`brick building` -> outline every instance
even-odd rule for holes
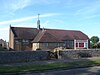
[[[33,28],[17,27],[11,27],[10,25],[9,38],[9,48],[17,50],[34,50],[39,49],[39,48],[44,50],[57,48],[59,47],[63,47],[67,49],[85,49],[83,48],[87,49],[89,46],[89,39],[87,35],[80,31],[71,30],[67,30],[53,29],[40,28],[40,21],[38,18],[37,24],[37,28]]]

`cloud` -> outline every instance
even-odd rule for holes
[[[60,3],[60,1],[56,1],[56,0],[2,0],[0,4],[3,7],[2,10],[8,11],[7,12],[14,12],[20,9],[23,9],[29,6],[31,6],[32,5],[34,9],[35,4],[37,7],[38,5],[49,5],[49,4],[56,4],[56,3]],[[0,9],[1,9],[1,8]]]
[[[5,0],[2,2],[2,6],[5,11],[10,12],[15,12],[17,10],[22,9],[29,6],[33,4],[33,1],[32,3],[33,0]],[[1,3],[0,2],[0,4],[1,4]]]
[[[1,28],[0,31],[0,39],[3,39],[8,41],[9,32],[9,28],[5,27],[7,28]]]
[[[100,1],[97,1],[93,2],[93,1],[89,3],[87,1],[88,4],[85,3],[83,6],[79,7],[81,9],[78,9],[76,13],[73,15],[91,15],[96,14],[99,10],[100,12]]]
[[[46,22],[45,20],[45,22],[41,24],[43,28],[48,27],[48,26],[50,23],[51,22],[47,20]]]
[[[31,16],[23,18],[15,19],[16,20],[11,20],[0,22],[0,25],[6,25],[7,24],[7,26],[4,26],[0,28],[0,38],[1,38],[8,41],[9,31],[9,26],[8,25],[14,23],[16,23],[12,25],[15,26],[21,27],[19,26],[28,27],[36,27],[37,26],[36,23],[31,23],[27,21],[33,19],[37,18],[37,14],[36,16]],[[46,14],[40,15],[41,18],[48,17],[57,16],[58,15],[62,15],[58,13],[48,13]],[[48,21],[45,22],[45,23],[41,23],[41,25],[45,24],[47,27]],[[17,25],[17,23],[18,23],[18,24]]]
[[[13,24],[13,26],[18,27],[31,27],[36,28],[37,24],[36,23],[32,23],[27,22],[23,23]]]
[[[79,18],[77,19],[78,21],[92,21],[94,19],[98,18],[100,15],[99,13],[100,12],[100,0],[97,0],[95,1],[95,0],[94,1],[93,0],[92,1],[86,1],[86,0],[84,0],[82,4],[81,3],[79,4],[78,2],[78,5],[80,5],[79,7],[78,6],[72,15],[77,18]],[[81,4],[81,5],[80,4]]]
[[[21,18],[13,20],[11,20],[0,22],[0,25],[7,24],[9,24],[19,22],[27,21],[38,17],[36,16],[28,16],[30,17]],[[46,14],[40,15],[40,17],[48,17],[52,16],[61,15],[58,13],[50,13]]]
[[[57,23],[64,24],[64,21],[62,20],[55,19],[54,21]]]
[[[91,19],[96,17],[100,17],[100,15],[94,15],[96,14],[93,15],[85,16],[84,19]]]
[[[4,31],[9,29],[7,27],[5,28],[1,28],[0,31]]]
[[[16,10],[25,8],[26,7],[32,4],[32,0],[17,0],[13,1],[10,5],[12,10],[16,11]]]

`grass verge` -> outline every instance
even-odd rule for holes
[[[3,66],[4,65],[0,66],[0,73],[13,73],[26,72],[36,71],[37,72],[43,71],[50,70],[65,69],[69,69],[83,67],[88,67],[93,66],[100,65],[100,59],[95,59],[97,60],[86,60],[76,61],[68,63],[54,63],[42,64],[34,65],[36,64],[30,65],[24,65],[20,66],[22,65],[18,66],[13,66],[9,65],[11,66],[7,65]]]

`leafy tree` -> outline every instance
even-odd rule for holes
[[[93,36],[92,38],[91,36],[90,42],[91,40],[90,47],[93,48],[100,48],[99,37],[97,36]]]
[[[94,45],[96,43],[99,42],[99,37],[97,36],[92,36],[90,40]]]
[[[100,48],[100,43],[98,43],[97,46],[97,48]]]

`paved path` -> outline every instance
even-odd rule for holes
[[[46,72],[36,73],[32,72],[34,73],[21,74],[22,75],[100,75],[100,66],[94,66],[96,67],[83,68],[74,69],[66,70],[52,71]]]

